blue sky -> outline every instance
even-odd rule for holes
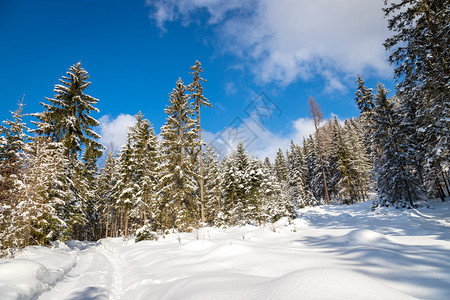
[[[368,85],[374,87],[379,80],[392,90],[394,85],[392,68],[388,65],[382,42],[389,35],[381,10],[383,1],[337,0],[308,1],[304,0],[254,1],[182,0],[150,1],[96,0],[60,1],[5,0],[0,2],[0,93],[1,101],[0,120],[10,118],[9,111],[15,110],[17,101],[24,93],[27,113],[43,111],[38,103],[53,95],[54,86],[72,64],[80,61],[91,76],[92,85],[85,92],[100,99],[98,106],[100,113],[93,116],[102,121],[98,130],[104,137],[104,144],[114,143],[119,146],[136,113],[140,110],[154,125],[157,132],[165,119],[164,107],[168,102],[168,96],[180,76],[187,85],[190,81],[189,68],[199,59],[205,70],[202,76],[208,80],[204,85],[204,94],[214,104],[214,109],[204,109],[202,122],[208,142],[222,151],[226,145],[234,143],[229,127],[247,137],[249,151],[261,157],[274,155],[279,146],[285,150],[291,138],[300,143],[303,136],[312,131],[307,112],[307,100],[312,95],[321,106],[327,118],[335,114],[341,119],[359,115],[354,99],[356,73],[363,74]],[[273,107],[272,115],[254,114],[262,99]]]

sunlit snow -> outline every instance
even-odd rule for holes
[[[57,244],[51,249],[40,247],[27,247],[12,259],[0,259],[0,299],[111,299],[347,299],[450,299],[450,203],[433,203],[434,209],[398,210],[385,208],[370,211],[371,202],[348,206],[323,206],[298,210],[299,217],[290,223],[286,219],[261,227],[252,226],[221,228],[208,227],[188,233],[171,233],[154,241],[146,241],[135,243],[133,239],[111,238],[101,240],[97,243],[72,241],[64,244]]]

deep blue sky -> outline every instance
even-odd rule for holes
[[[180,76],[187,85],[191,79],[189,67],[199,60],[205,70],[202,76],[208,80],[204,85],[204,94],[214,104],[214,109],[204,109],[203,127],[212,135],[220,132],[237,117],[245,123],[248,119],[245,109],[261,90],[281,109],[273,118],[264,122],[262,131],[270,134],[254,145],[265,154],[273,152],[274,147],[285,146],[286,140],[301,136],[298,128],[307,116],[307,101],[310,95],[321,105],[326,117],[336,113],[341,119],[359,115],[353,99],[356,73],[364,74],[369,86],[375,87],[377,81],[382,81],[392,90],[393,84],[390,68],[382,62],[386,55],[372,45],[381,45],[386,32],[380,4],[359,4],[351,14],[355,19],[346,17],[347,11],[338,11],[332,6],[339,1],[321,0],[324,13],[313,5],[302,5],[303,1],[282,0],[274,10],[270,1],[249,1],[245,5],[235,1],[152,1],[94,0],[60,1],[4,0],[0,2],[0,95],[1,101],[0,120],[10,118],[9,111],[15,110],[17,101],[25,94],[26,113],[43,111],[38,103],[53,95],[54,86],[72,64],[80,61],[91,76],[92,85],[85,92],[99,99],[97,119],[108,115],[111,123],[119,114],[134,115],[140,110],[155,126],[157,133],[165,119],[164,108],[168,101],[168,96]],[[318,25],[301,16],[303,12],[308,16],[327,19]],[[369,27],[371,31],[358,35]],[[124,122],[123,127],[131,125]]]

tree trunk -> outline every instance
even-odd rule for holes
[[[128,208],[125,208],[124,213],[124,236],[127,237],[128,235]]]
[[[201,218],[203,225],[205,222],[205,217],[204,200],[203,173],[202,154],[202,148],[201,129],[201,123],[200,106],[200,102],[198,105],[198,109],[199,129],[199,141],[200,143],[199,148],[200,152],[199,154],[200,174],[200,190],[201,214]]]
[[[108,236],[109,222],[107,219],[105,226],[105,238],[109,237]]]
[[[440,183],[437,178],[436,180],[436,185],[438,190],[439,196],[442,202],[445,202],[445,195]]]
[[[450,196],[450,190],[449,185],[447,181],[446,177],[442,169],[442,166],[441,168],[441,173],[445,186],[447,191],[447,195]]]

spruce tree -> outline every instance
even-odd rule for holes
[[[358,83],[357,90],[355,93],[355,99],[359,109],[361,111],[361,115],[367,118],[370,118],[370,114],[374,107],[373,98],[373,89],[365,87],[365,82],[362,77],[358,74],[358,77],[356,81]]]
[[[317,199],[323,199],[323,181],[322,170],[318,152],[317,151],[316,144],[311,134],[307,139],[303,141],[303,147],[305,163],[306,167],[307,189],[308,200],[307,206],[312,206],[316,205],[320,203]]]
[[[289,149],[287,162],[288,168],[288,178],[289,194],[290,200],[293,206],[297,208],[304,207],[307,201],[306,186],[306,178],[304,172],[304,164],[305,164],[302,151],[297,144],[296,146],[291,139],[290,149]]]
[[[270,161],[266,158],[262,168],[262,174],[261,191],[260,193],[261,197],[262,213],[261,217],[265,222],[269,222],[271,223],[275,222],[281,218],[286,216],[290,217],[293,216],[293,206],[289,203],[289,199],[282,197],[281,190],[280,186],[276,178],[273,174],[271,166]]]
[[[13,120],[7,120],[2,123],[6,124],[0,126],[0,250],[2,255],[8,254],[7,248],[19,248],[23,247],[28,238],[22,231],[25,221],[22,217],[28,207],[23,207],[23,198],[21,195],[24,189],[24,181],[27,145],[25,144],[28,139],[26,132],[26,127],[23,121],[23,102],[19,102],[17,110],[12,113]]]
[[[162,226],[166,228],[177,228],[183,230],[191,226],[197,225],[197,220],[198,212],[197,205],[198,201],[195,194],[197,188],[198,176],[195,171],[195,167],[192,162],[194,161],[192,149],[197,148],[198,144],[196,128],[196,123],[192,116],[192,108],[189,104],[189,98],[187,94],[185,86],[180,78],[176,83],[176,87],[169,96],[170,106],[166,106],[165,111],[167,115],[166,123],[161,129],[161,164],[158,168],[160,175],[158,186],[159,200],[159,206],[162,210],[161,219]]]
[[[70,67],[66,77],[64,76],[59,80],[61,84],[56,84],[54,90],[55,94],[54,98],[45,98],[51,103],[40,103],[45,108],[45,112],[32,114],[40,121],[34,122],[38,128],[34,131],[41,135],[52,137],[54,141],[62,142],[66,149],[67,156],[75,157],[88,145],[96,149],[103,149],[103,146],[97,141],[101,137],[92,129],[99,125],[98,121],[91,116],[90,113],[100,111],[94,106],[99,100],[83,92],[90,86],[89,77],[87,71],[83,69],[80,61],[78,63]],[[96,153],[101,156],[101,151]]]
[[[135,183],[135,191],[137,199],[137,203],[136,209],[134,212],[135,217],[139,220],[142,226],[148,220],[154,221],[151,215],[155,207],[157,198],[156,186],[158,181],[156,170],[158,163],[158,141],[152,125],[150,121],[144,118],[140,111],[136,117],[137,122],[130,130],[133,139],[134,173],[133,180]]]
[[[221,210],[221,183],[220,176],[219,163],[217,160],[218,155],[214,152],[213,148],[207,146],[206,150],[203,154],[204,180],[204,188],[205,213],[205,217],[206,221],[210,224],[214,224],[216,218]]]
[[[98,112],[98,109],[94,106],[99,100],[85,93],[85,91],[90,85],[88,73],[84,70],[79,62],[68,69],[67,75],[62,77],[59,84],[55,84],[55,94],[54,98],[45,98],[49,103],[40,103],[45,108],[45,112],[32,114],[39,120],[33,123],[38,127],[33,131],[42,136],[49,137],[52,142],[61,143],[64,149],[64,155],[69,159],[69,165],[65,173],[66,178],[65,181],[71,184],[68,188],[72,194],[71,202],[65,204],[69,206],[64,210],[71,211],[75,207],[83,209],[87,209],[90,200],[86,198],[89,193],[89,183],[83,176],[84,172],[82,158],[90,160],[85,162],[90,165],[100,157],[102,153],[103,146],[97,141],[100,137],[93,129],[100,123],[89,114],[92,112]],[[74,232],[80,238],[84,229],[83,226],[87,220],[85,211],[71,213],[74,219],[68,221]],[[89,153],[82,153],[87,150]]]
[[[370,151],[365,139],[366,134],[365,125],[363,125],[360,119],[353,118],[353,119],[346,120],[343,129],[343,140],[348,150],[352,168],[355,173],[355,178],[356,194],[359,201],[365,201],[370,187],[372,166],[372,160],[370,156]]]
[[[114,202],[114,198],[113,191],[115,185],[116,179],[115,173],[116,167],[116,158],[114,154],[114,151],[110,150],[107,155],[105,160],[104,165],[100,170],[96,192],[98,196],[99,203],[98,206],[98,210],[100,217],[100,222],[102,226],[102,236],[105,237],[113,236],[113,226],[115,218],[117,218]]]
[[[262,169],[262,165],[260,161],[253,157],[248,160],[249,161],[247,169],[245,170],[246,186],[246,199],[247,197],[246,210],[245,215],[246,219],[257,223],[261,225],[263,219],[262,214],[263,203],[261,202],[263,194],[262,186],[264,179],[264,174]]]
[[[418,136],[423,138],[424,151],[421,163],[424,167],[424,182],[430,196],[439,194],[444,201],[443,191],[441,185],[447,181],[443,169],[448,168],[450,153],[450,104],[448,100],[450,96],[450,68],[448,60],[449,52],[448,42],[450,33],[449,21],[450,9],[450,2],[446,0],[441,1],[421,0],[405,0],[400,2],[389,3],[384,10],[385,14],[388,18],[388,27],[394,34],[384,42],[386,49],[391,51],[389,61],[395,65],[395,72],[398,94],[406,105],[417,106],[415,113],[415,125]]]
[[[43,219],[42,236],[37,239],[41,245],[51,241],[58,240],[66,240],[73,236],[73,227],[71,222],[79,217],[82,212],[80,207],[72,205],[73,195],[72,191],[68,187],[73,185],[66,175],[69,165],[69,161],[65,154],[65,148],[61,143],[53,142],[47,137],[35,137],[30,145],[30,153],[27,160],[28,169],[26,179],[27,184],[32,186],[34,192],[30,197],[35,199],[35,202],[44,203],[48,209],[41,219]]]
[[[240,190],[239,181],[239,177],[234,153],[228,157],[224,158],[221,164],[220,172],[221,192],[222,190],[221,210],[216,221],[216,225],[236,225],[237,223],[236,209],[238,202],[238,191]]]
[[[127,140],[119,153],[117,169],[117,180],[114,187],[114,192],[115,204],[119,211],[120,219],[123,221],[120,227],[124,236],[127,237],[129,232],[129,224],[130,212],[136,205],[135,183],[133,179],[134,176],[135,166],[132,144],[131,134],[128,132]]]
[[[100,228],[99,227],[100,223],[99,202],[99,198],[96,192],[98,183],[97,180],[98,170],[97,161],[99,156],[101,156],[101,150],[96,148],[91,142],[86,147],[82,157],[81,166],[81,170],[79,178],[80,182],[79,186],[83,187],[81,191],[81,197],[84,208],[86,221],[84,230],[86,235],[86,240],[96,240],[99,235]]]
[[[246,223],[247,219],[247,215],[249,206],[249,196],[247,192],[247,188],[249,184],[249,178],[246,176],[249,165],[249,158],[246,151],[245,147],[242,141],[239,141],[234,154],[233,157],[236,168],[236,175],[237,189],[236,194],[237,198],[236,201],[236,205],[234,213],[237,218],[242,224]]]
[[[392,205],[396,207],[415,207],[414,201],[418,199],[419,195],[417,179],[412,170],[410,162],[406,161],[404,154],[404,147],[402,146],[407,140],[404,132],[401,131],[401,117],[396,113],[395,102],[396,98],[392,98],[388,99],[387,95],[388,91],[379,83],[375,100],[376,107],[375,107],[373,124],[374,128],[374,139],[380,147],[380,153],[375,162],[375,166],[377,174],[377,188],[381,205]]]
[[[334,147],[335,148],[338,166],[338,180],[339,192],[344,198],[343,204],[352,204],[358,200],[357,187],[356,188],[358,177],[358,175],[355,169],[355,165],[352,159],[350,150],[348,145],[345,140],[343,129],[336,118],[334,124],[334,130],[335,134]]]

